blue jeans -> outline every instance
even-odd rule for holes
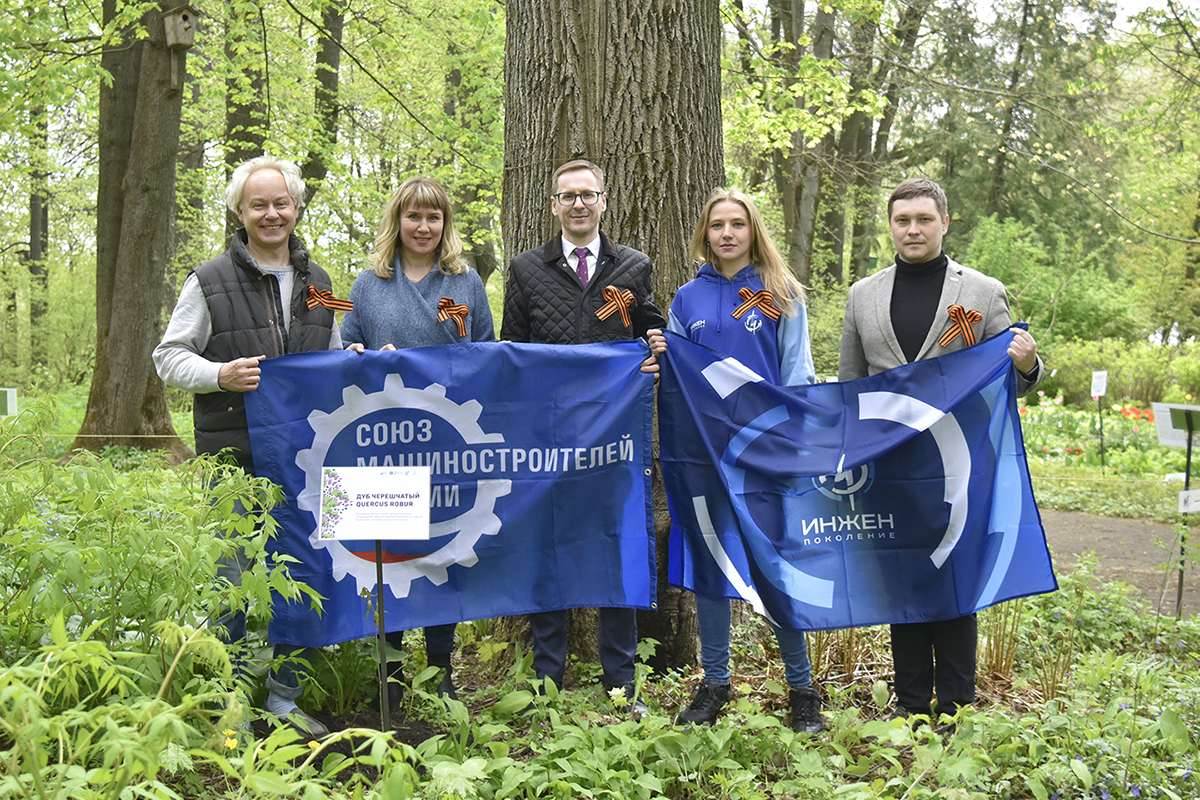
[[[727,684],[731,682],[731,673],[729,668],[730,646],[731,606],[729,598],[712,598],[696,594],[695,599],[701,643],[701,661],[707,682]],[[799,689],[811,686],[811,665],[809,660],[804,632],[772,625],[778,644],[785,669],[785,678],[790,688]]]
[[[268,691],[293,700],[301,695],[300,677],[303,673],[303,665],[294,659],[311,660],[312,649],[296,645],[276,644],[274,648],[274,658],[282,661],[268,673],[266,684]],[[213,624],[219,638],[229,644],[232,664],[235,679],[244,679],[248,673],[245,641],[247,624],[245,611],[226,611]],[[233,586],[240,585],[242,573],[249,568],[249,561],[240,546],[235,552],[221,558],[217,563],[216,578],[226,580]]]

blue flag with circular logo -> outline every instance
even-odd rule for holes
[[[659,395],[661,457],[672,519],[668,580],[700,594],[744,599],[781,627],[812,630],[951,619],[1005,600],[1058,589],[1029,477],[1015,400],[1015,379],[1007,349],[1013,334],[1006,332],[973,347],[852,382],[796,387],[773,386],[735,360],[671,333]]]

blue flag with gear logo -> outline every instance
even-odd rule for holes
[[[323,612],[277,598],[269,632],[271,642],[317,647],[374,635],[375,541],[320,540],[317,530],[323,466],[430,466],[431,476],[430,541],[384,541],[385,627],[390,631],[484,618],[577,607],[651,607],[657,592],[650,492],[653,377],[639,371],[647,352],[643,342],[570,346],[480,343],[388,351],[304,353],[265,360],[259,388],[245,396],[256,473],[282,486],[286,501],[272,513],[279,524],[275,550],[296,559],[289,572],[325,597]]]
[[[797,387],[772,386],[739,362],[671,333],[659,393],[661,458],[672,518],[668,572],[670,583],[704,595],[742,598],[783,628],[818,630],[951,619],[1015,598],[1058,589],[1031,485],[1015,400],[1015,376],[1007,350],[1013,334],[1006,332],[972,347],[851,382]]]

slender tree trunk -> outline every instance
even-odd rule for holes
[[[1194,209],[1191,230],[1191,237],[1193,242],[1185,246],[1185,278],[1188,285],[1194,293],[1198,292],[1197,285],[1197,277],[1200,273],[1200,244],[1194,243],[1200,240],[1200,173],[1196,181],[1196,204]],[[1196,334],[1200,327],[1200,301],[1191,305],[1191,317],[1185,321],[1181,320],[1180,331],[1181,338],[1185,339]]]
[[[339,120],[339,104],[338,100],[341,47],[344,28],[344,17],[347,5],[346,0],[331,0],[325,7],[322,18],[322,33],[315,61],[316,85],[314,89],[314,107],[317,119],[316,132],[308,157],[302,166],[302,172],[306,185],[306,206],[320,188],[328,172],[327,161],[336,145]]]
[[[656,298],[665,311],[675,289],[692,276],[686,256],[687,237],[710,190],[724,183],[720,110],[720,23],[717,4],[706,0],[648,0],[635,6],[613,0],[518,0],[507,4],[505,170],[502,213],[506,253],[515,254],[548,240],[552,232],[548,184],[555,167],[574,157],[586,157],[606,170],[609,207],[601,227],[612,239],[646,252],[655,263]],[[659,613],[640,614],[640,635],[661,641],[656,668],[694,663],[697,653],[693,603],[668,586],[660,572]],[[594,661],[595,634],[573,637],[573,650]],[[669,522],[662,512],[656,520],[662,550]]]
[[[47,310],[47,291],[48,281],[46,260],[49,241],[48,228],[48,120],[45,105],[38,105],[29,111],[34,132],[31,138],[29,158],[31,166],[30,176],[28,246],[20,256],[29,275],[27,301],[23,304],[15,301],[18,293],[14,293],[13,314],[17,329],[14,333],[18,369],[23,374],[28,374],[32,365],[48,363],[44,346],[45,339],[37,329]]]
[[[227,26],[225,38],[225,56],[233,71],[226,80],[225,162],[228,174],[245,161],[262,154],[268,126],[268,103],[265,96],[268,87],[263,70],[267,59],[263,13],[258,3],[250,0],[232,0],[227,5]],[[242,226],[232,211],[226,214],[226,239]]]
[[[856,217],[854,227],[853,278],[861,278],[869,272],[878,216],[877,202],[883,171],[891,161],[890,134],[899,110],[900,97],[909,83],[909,66],[916,50],[918,36],[925,16],[932,4],[932,0],[916,0],[903,6],[891,38],[895,42],[896,52],[881,60],[874,82],[886,99],[883,114],[875,130],[873,147],[869,128],[865,129],[860,145],[863,167],[855,182]]]
[[[1020,82],[1023,58],[1032,10],[1030,0],[1025,0],[1022,4],[1022,17],[1018,33],[1017,47],[1007,88],[1010,96],[1005,105],[1004,121],[1002,125],[998,147],[994,159],[993,171],[988,198],[988,214],[1004,214],[1003,196],[1005,173],[1007,166],[1008,141],[1014,124],[1017,102],[1016,98],[1012,96]]]
[[[45,106],[39,105],[32,110],[35,132],[30,161],[34,166],[31,176],[31,186],[29,210],[29,234],[28,267],[31,278],[30,320],[36,326],[47,310],[46,290],[47,286],[46,259],[49,242],[48,128],[48,118]],[[39,359],[40,353],[35,352],[35,364]]]
[[[856,110],[843,123],[829,169],[822,184],[821,205],[824,211],[822,234],[830,243],[828,261],[824,271],[831,280],[841,284],[846,276],[844,270],[848,210],[852,226],[855,218],[853,211],[857,209],[855,185],[868,167],[871,120],[866,111]],[[864,16],[851,24],[851,40],[853,53],[851,57],[850,98],[852,103],[861,102],[866,91],[871,88],[871,61],[869,57],[875,45],[876,26],[872,18]]]
[[[823,169],[833,148],[834,138],[832,132],[811,145],[800,132],[794,135],[793,159],[798,168],[794,177],[795,215],[792,229],[788,232],[789,262],[797,278],[805,284],[811,280],[814,239],[816,231],[818,203]],[[829,7],[819,6],[812,25],[812,55],[819,59],[831,59],[833,45],[833,27],[837,13]]]
[[[100,156],[97,196],[97,326],[96,359],[86,415],[72,447],[97,450],[108,444],[167,449],[181,458],[189,452],[175,434],[167,407],[165,389],[155,373],[149,354],[161,337],[165,274],[172,255],[175,200],[175,169],[179,140],[182,88],[172,83],[172,58],[181,80],[185,70],[184,53],[168,51],[163,35],[163,4],[148,11],[142,21],[148,34],[145,39],[128,39],[105,50],[100,63],[113,79],[101,87],[99,112]],[[103,7],[106,25],[114,18],[117,0],[105,0]]]

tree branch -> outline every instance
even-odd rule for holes
[[[1153,230],[1133,220],[1091,187],[1078,178],[1011,142],[1006,142],[1006,147],[1012,151],[1035,160],[1038,164],[1067,178],[1085,190],[1121,219],[1144,233],[1160,238],[1187,244],[1200,244],[1200,239],[1192,239],[1180,237]]]
[[[480,170],[485,169],[470,159],[445,138],[437,134],[418,116],[405,104],[403,100],[388,87],[351,52],[338,42],[326,31],[322,25],[309,17],[294,4],[293,0],[285,0],[288,6],[303,20],[314,27],[324,37],[335,43],[339,50],[352,60],[363,72],[373,82],[384,92],[415,122],[434,139],[440,142],[465,163]]]

